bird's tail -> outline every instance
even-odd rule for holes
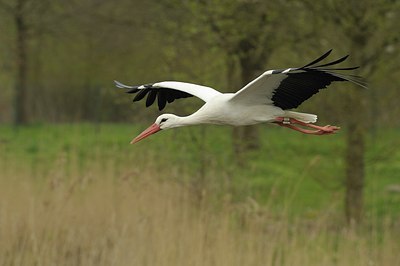
[[[285,111],[285,117],[293,118],[303,122],[306,123],[315,123],[317,120],[317,115],[313,114],[304,113],[289,111]]]

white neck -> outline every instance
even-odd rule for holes
[[[201,124],[205,122],[203,118],[199,116],[193,114],[188,116],[183,117],[179,117],[178,124],[178,126],[185,126]]]
[[[200,124],[209,123],[208,119],[209,118],[196,112],[192,114],[191,115],[182,117],[178,116],[176,116],[177,120],[173,127],[180,127],[185,126],[196,125]]]

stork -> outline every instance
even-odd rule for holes
[[[196,96],[206,103],[196,112],[188,116],[182,117],[172,114],[161,114],[153,124],[132,140],[131,145],[161,130],[185,126],[201,124],[214,124],[240,126],[269,122],[307,134],[318,135],[325,135],[337,132],[340,128],[334,125],[318,126],[314,124],[317,120],[317,115],[290,111],[289,110],[297,107],[312,96],[336,81],[348,81],[367,89],[366,84],[361,77],[340,72],[357,69],[359,67],[347,67],[343,68],[331,67],[346,60],[349,55],[327,63],[320,62],[330,55],[330,50],[313,61],[301,67],[276,70],[268,70],[235,93],[222,93],[210,87],[183,82],[171,81],[166,81],[136,86],[129,86],[115,80],[116,87],[126,89],[127,93],[137,94],[132,101],[141,101],[147,94],[146,107],[150,106],[157,100],[159,111],[163,110],[167,103],[171,103],[177,99]]]

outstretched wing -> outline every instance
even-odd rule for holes
[[[291,68],[280,70],[270,70],[265,72],[260,76],[248,84],[240,90],[232,97],[231,101],[243,102],[255,104],[272,104],[285,110],[288,109],[296,108],[302,103],[320,90],[325,88],[335,81],[349,81],[362,87],[367,88],[365,83],[361,77],[357,76],[340,73],[335,71],[345,71],[357,69],[359,67],[335,68],[328,67],[341,63],[346,60],[348,55],[334,61],[320,65],[316,65],[328,56],[332,50],[330,50],[310,63],[302,67],[296,68]]]
[[[127,89],[126,93],[130,93],[137,94],[132,101],[140,101],[147,95],[146,103],[146,107],[150,106],[154,103],[157,97],[158,106],[160,111],[163,110],[167,102],[170,103],[177,99],[191,97],[195,96],[201,99],[206,102],[217,95],[221,94],[221,93],[212,88],[195,84],[188,83],[182,82],[171,81],[167,81],[137,86],[131,86],[125,85],[117,81],[114,81],[117,87]]]

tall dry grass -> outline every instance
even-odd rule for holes
[[[113,166],[94,162],[85,168],[66,166],[62,159],[45,171],[32,175],[32,169],[20,163],[13,165],[2,164],[2,171],[0,175],[0,265],[152,265],[185,265],[216,265],[220,266],[269,265],[400,265],[400,249],[399,232],[393,229],[389,220],[384,227],[373,226],[359,231],[337,227],[329,214],[310,221],[293,220],[284,209],[279,217],[250,199],[242,203],[233,203],[227,198],[216,204],[205,197],[200,201],[188,186],[156,177],[158,173],[151,170],[136,172],[126,165],[117,169]]]

